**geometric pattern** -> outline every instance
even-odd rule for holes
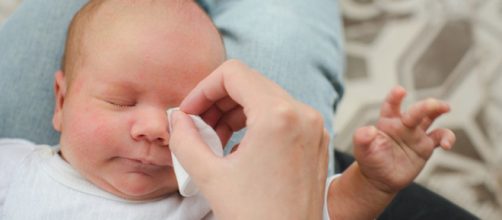
[[[347,66],[345,78],[346,92],[343,100],[337,110],[335,121],[336,136],[335,140],[336,148],[349,153],[352,151],[352,134],[357,127],[374,123],[378,116],[380,104],[389,90],[395,85],[399,84],[406,88],[408,93],[405,104],[428,97],[435,97],[448,101],[453,109],[446,117],[440,118],[435,125],[452,129],[458,138],[453,150],[446,152],[438,149],[417,179],[418,182],[478,216],[482,219],[502,219],[502,1],[498,0],[339,0],[344,19],[347,59]],[[22,0],[0,0],[0,24],[17,5]]]
[[[379,106],[387,93],[394,85],[399,84],[406,88],[408,92],[405,104],[428,97],[440,98],[450,103],[452,111],[438,120],[435,125],[452,129],[457,137],[457,142],[452,150],[448,152],[438,149],[418,178],[418,182],[471,212],[482,219],[502,219],[502,39],[502,1],[497,0],[340,0],[344,20],[347,58],[347,67],[345,79],[346,93],[337,111],[335,122],[336,134],[335,143],[337,148],[350,153],[352,149],[352,134],[357,127],[374,123],[379,113]]]

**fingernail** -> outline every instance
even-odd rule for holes
[[[449,141],[445,138],[444,137],[441,141],[441,144],[444,148],[449,149],[451,148]]]

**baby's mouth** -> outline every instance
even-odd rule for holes
[[[160,171],[164,171],[168,169],[171,166],[159,165],[153,163],[145,162],[144,160],[129,158],[120,158],[121,163],[123,163],[131,173],[139,173],[149,175]]]

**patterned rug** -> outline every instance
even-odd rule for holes
[[[457,142],[452,151],[448,152],[437,150],[417,181],[477,215],[482,219],[502,219],[501,205],[502,201],[502,113],[502,1],[498,0],[341,0],[344,17],[348,69],[346,76],[347,92],[337,113],[336,124],[338,135],[335,140],[337,148],[348,152],[352,151],[351,140],[353,131],[360,126],[374,123],[379,114],[379,106],[388,91],[398,83],[408,90],[407,103],[429,97],[435,97],[448,101],[452,108],[451,113],[439,120],[436,125],[450,128],[457,134]]]
[[[438,97],[451,103],[452,112],[438,121],[435,125],[451,128],[457,135],[457,143],[451,152],[436,151],[417,181],[477,215],[482,219],[502,219],[502,119],[502,1],[498,0],[340,0],[344,17],[347,57],[346,94],[337,114],[336,123],[338,135],[335,141],[338,149],[351,153],[351,139],[353,131],[360,126],[373,123],[378,116],[378,108],[387,92],[398,83],[408,90],[407,103],[427,97]],[[0,24],[17,5],[21,0],[0,0]]]

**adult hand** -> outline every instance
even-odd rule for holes
[[[277,85],[238,61],[227,61],[196,86],[180,105],[180,110],[173,115],[173,128],[169,144],[172,151],[190,174],[197,185],[211,205],[218,219],[322,219],[322,211],[324,187],[327,171],[329,137],[323,126],[323,120],[319,113],[308,106],[295,100]],[[247,130],[237,150],[224,157],[215,156],[209,148],[202,141],[189,117],[184,113],[199,115],[214,128],[225,145],[232,133],[247,126]]]

